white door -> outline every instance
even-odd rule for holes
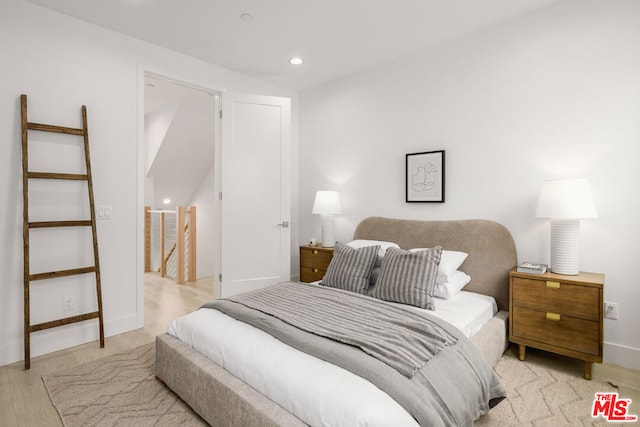
[[[222,97],[221,150],[222,199],[221,204],[221,296],[227,296],[285,281],[290,279],[290,98],[224,93]]]

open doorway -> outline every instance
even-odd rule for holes
[[[144,277],[144,298],[166,306],[167,316],[171,316],[175,308],[167,295],[182,291],[177,287],[184,286],[194,295],[192,302],[195,309],[203,300],[210,300],[213,296],[215,258],[219,249],[216,245],[218,231],[216,225],[219,218],[216,185],[215,155],[219,129],[217,114],[219,110],[219,93],[167,78],[153,73],[144,72],[144,131],[143,168],[144,206],[149,208],[151,219],[149,260]],[[194,207],[196,212],[197,232],[191,245],[196,248],[194,259],[183,260],[186,265],[194,265],[196,280],[176,286],[176,270],[181,264],[175,260],[178,254],[175,250],[176,245],[177,209],[182,206],[187,209]]]

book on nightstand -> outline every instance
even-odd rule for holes
[[[527,262],[522,262],[524,263],[519,264],[517,268],[517,272],[527,273],[532,274],[544,274],[547,270],[547,265]]]

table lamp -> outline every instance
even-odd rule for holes
[[[579,219],[584,218],[597,218],[597,213],[588,180],[584,179],[545,180],[540,194],[535,217],[551,219],[551,251],[550,268],[552,272],[565,275],[577,275],[579,271]]]
[[[314,202],[312,213],[321,215],[321,245],[324,247],[331,247],[335,246],[334,220],[336,214],[341,214],[342,210],[338,191],[317,191]]]

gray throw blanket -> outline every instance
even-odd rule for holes
[[[471,426],[475,420],[504,398],[506,394],[496,375],[474,346],[461,332],[451,325],[427,314],[429,324],[436,324],[436,346],[439,350],[430,349],[425,357],[410,353],[408,358],[397,356],[391,348],[378,351],[386,361],[381,360],[366,353],[359,346],[343,343],[330,338],[303,330],[262,310],[253,308],[244,304],[261,305],[266,311],[271,311],[269,291],[259,290],[206,304],[202,307],[213,308],[262,330],[293,347],[348,370],[369,381],[388,394],[408,411],[422,426]],[[422,314],[386,303],[366,296],[336,289],[307,284],[288,283],[274,286],[275,294],[289,293],[286,303],[276,303],[275,311],[284,310],[286,305],[294,306],[294,311],[305,315],[304,309],[327,315],[323,322],[331,323],[331,317],[341,316],[345,324],[339,327],[357,329],[359,324],[370,331],[379,317],[357,316],[360,306],[370,303],[374,311],[384,305],[409,315],[411,328],[416,328],[414,315],[423,318]],[[398,360],[402,360],[401,365],[412,359],[408,366],[416,363],[422,365],[413,376],[403,375],[394,365],[398,365]],[[321,303],[305,303],[310,293],[329,296],[319,296]],[[375,344],[362,344],[368,348],[376,348]],[[429,330],[429,327],[417,326],[418,330]],[[391,326],[400,328],[394,319]],[[337,304],[333,303],[336,299],[343,300]],[[359,308],[353,308],[354,300]],[[256,298],[245,296],[257,294]],[[449,344],[450,337],[455,338]]]
[[[355,346],[390,366],[410,378],[445,346],[456,343],[458,339],[432,321],[412,311],[357,293],[345,293],[333,288],[293,283],[283,283],[251,292],[233,296],[226,299],[266,313],[302,330],[347,344]]]

